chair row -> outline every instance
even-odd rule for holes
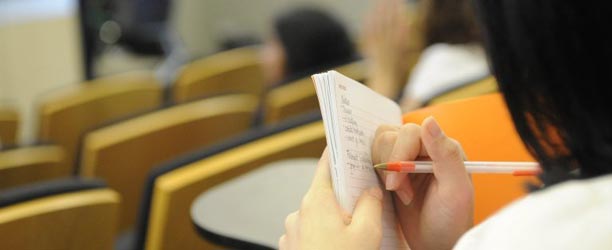
[[[69,174],[74,172],[74,168],[79,152],[79,143],[85,133],[106,124],[143,114],[161,107],[163,91],[150,73],[136,72],[108,77],[58,91],[46,96],[40,103],[40,111],[39,138],[42,142],[54,143],[63,146],[67,154],[64,173]],[[267,124],[279,122],[286,118],[318,109],[316,97],[313,86],[309,79],[305,79],[292,84],[288,84],[272,91],[269,97],[265,99],[265,114]],[[228,82],[212,88],[220,92],[208,91],[206,95],[215,96],[221,93],[237,93],[248,94],[259,99],[258,92],[241,88],[238,80],[230,77],[236,84]],[[360,70],[362,63],[356,63],[338,69],[356,78],[363,78],[363,70]],[[176,86],[208,86],[208,82],[197,84],[178,84],[187,81],[179,79]],[[186,93],[199,92],[191,88],[184,87],[189,90],[180,90]],[[188,69],[186,75],[194,75],[192,67]],[[239,51],[226,52],[232,56]],[[215,81],[220,81],[225,77],[217,77]],[[299,93],[304,96],[296,96],[290,93]],[[197,67],[205,67],[196,62]],[[195,75],[189,79],[196,79]],[[211,58],[206,58],[206,63]],[[192,100],[187,98],[182,101]],[[237,72],[225,72],[228,74]]]
[[[140,188],[146,174],[154,165],[173,158],[183,153],[216,143],[247,130],[251,127],[251,121],[257,109],[258,100],[256,96],[245,94],[227,95],[188,103],[153,112],[87,133],[90,130],[114,119],[120,119],[136,113],[141,113],[154,108],[160,98],[160,92],[152,82],[151,75],[142,73],[115,76],[113,82],[103,78],[97,82],[62,90],[49,97],[43,102],[40,137],[45,141],[62,146],[58,148],[53,146],[10,150],[0,154],[0,159],[14,159],[12,162],[4,160],[0,179],[11,179],[3,184],[6,187],[65,176],[77,173],[83,176],[104,178],[112,188],[117,189],[127,199],[122,206],[121,228],[126,229],[133,225],[135,213],[141,192]],[[277,112],[265,118],[271,123],[312,110],[319,110],[313,85],[308,78],[272,91],[266,105]],[[338,69],[343,73],[358,76],[359,63]],[[29,155],[26,161],[19,161],[18,156]],[[79,140],[83,134],[87,134],[80,146]],[[20,164],[24,167],[18,168],[10,167]]]
[[[222,143],[148,170],[148,176],[140,183],[142,196],[139,211],[134,214],[137,223],[132,233],[123,238],[125,249],[210,249],[221,243],[231,248],[232,239],[221,242],[209,242],[202,240],[195,231],[192,224],[189,211],[193,200],[201,193],[229,180],[248,173],[268,163],[284,159],[302,157],[318,157],[325,144],[325,134],[319,115],[315,114],[297,119],[272,128],[252,132]],[[511,121],[499,94],[461,102],[438,105],[411,113],[404,117],[405,122],[418,122],[430,115],[434,115],[445,129],[446,133],[462,141],[466,153],[471,160],[532,160],[513,129]],[[476,193],[476,212],[475,221],[478,222],[508,202],[524,194],[522,187],[525,181],[534,179],[520,177],[506,176],[474,175],[473,179]],[[127,211],[122,206],[117,205],[117,211]],[[134,196],[123,196],[124,203]],[[0,209],[0,218],[3,216],[5,209]],[[504,141],[504,145],[499,145],[499,141]],[[4,224],[0,221],[0,231]],[[120,168],[129,168],[127,164]],[[109,180],[109,186],[115,185]]]
[[[211,187],[232,177],[236,177],[266,163],[281,159],[304,156],[313,157],[318,156],[325,145],[325,137],[319,113],[316,113],[272,128],[263,128],[197,153],[189,155],[157,168],[150,169],[146,182],[139,183],[143,194],[142,203],[131,201],[140,207],[137,217],[137,225],[133,231],[126,232],[117,243],[116,249],[192,249],[195,245],[207,249],[214,245],[198,239],[192,229],[188,211],[193,198],[201,192],[203,187]],[[108,178],[108,186],[94,178],[60,180],[0,191],[0,229],[3,245],[15,249],[39,249],[43,248],[60,249],[110,249],[117,232],[121,231],[122,214],[132,198],[139,202],[139,197],[126,196],[119,188],[113,186],[117,176],[130,177],[122,172]],[[203,166],[198,162],[196,167],[190,167],[190,164],[202,158],[210,159]],[[33,240],[34,235],[44,235]],[[125,168],[130,166],[124,165],[119,168]],[[168,216],[176,217],[169,220]]]
[[[4,188],[76,174],[88,177],[99,177],[104,179],[126,199],[121,208],[120,228],[124,230],[133,225],[142,185],[147,172],[155,165],[184,153],[219,142],[250,128],[259,104],[259,97],[248,94],[236,94],[207,98],[178,105],[152,112],[161,102],[161,92],[150,73],[137,72],[100,79],[81,85],[60,90],[45,97],[41,102],[40,137],[43,143],[52,143],[57,146],[21,148],[0,152],[0,179],[11,179],[5,183]],[[312,105],[305,105],[302,111],[292,108],[293,113],[284,112],[282,116],[276,115],[277,121],[318,108],[315,97]],[[285,107],[277,106],[280,110]]]
[[[33,164],[34,157],[22,157],[23,164],[15,162],[19,155],[39,155],[32,152],[26,154],[16,149],[0,153],[0,171],[11,169],[11,178],[15,185],[62,176],[67,176],[77,172],[81,176],[102,178],[124,199],[119,208],[121,217],[118,226],[121,231],[127,230],[137,222],[140,228],[138,208],[144,193],[144,202],[153,197],[146,194],[152,192],[145,184],[146,175],[157,165],[187,152],[219,142],[245,131],[250,127],[259,103],[259,96],[251,94],[233,94],[189,102],[153,112],[161,104],[162,92],[150,73],[133,73],[96,80],[90,83],[61,90],[42,100],[40,138],[60,146],[43,146],[39,148],[41,158],[46,159],[45,164]],[[271,91],[265,102],[266,110],[277,110],[266,115],[266,122],[271,124],[305,112],[318,109],[314,88],[309,78]],[[161,247],[149,249],[166,249],[165,244],[183,244],[181,240],[175,241],[171,236],[175,231],[151,225],[145,235],[154,235],[146,240],[148,245]],[[361,64],[357,63],[337,70],[357,79],[363,79]],[[19,164],[38,171],[39,175],[28,174],[27,168],[17,169],[9,166]],[[302,154],[320,155],[320,150],[305,150]],[[181,223],[176,232],[189,232]],[[292,157],[286,151],[278,157]],[[187,244],[200,244],[194,240],[183,242]],[[161,238],[170,237],[168,241],[157,242]],[[291,138],[295,143],[300,142],[300,138]],[[125,120],[109,125],[114,120]],[[11,159],[2,165],[3,159]]]

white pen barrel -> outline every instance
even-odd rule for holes
[[[466,169],[468,173],[513,173],[519,171],[539,171],[539,164],[536,162],[474,162],[466,161],[465,163]],[[433,171],[432,162],[428,161],[415,161],[415,167],[413,173],[430,173]]]

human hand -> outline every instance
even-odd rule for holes
[[[325,150],[320,160],[310,188],[304,197],[299,210],[287,216],[285,223],[286,232],[279,240],[279,248],[284,250],[289,249],[316,249],[320,250],[329,249],[380,249],[382,237],[382,192],[377,186],[365,191],[359,199],[354,210],[352,217],[344,212],[337,201],[332,187],[327,150]]]
[[[473,219],[473,191],[468,174],[463,163],[464,157],[463,151],[458,143],[445,135],[433,117],[429,117],[419,126],[415,124],[406,124],[401,127],[381,126],[377,131],[372,150],[372,158],[374,164],[392,161],[414,160],[418,158],[430,158],[433,162],[433,174],[406,174],[391,172],[378,173],[383,180],[387,189],[395,191],[394,200],[396,210],[404,236],[412,250],[429,249],[451,249],[463,233],[472,227]]]
[[[376,6],[368,13],[361,36],[361,49],[363,54],[369,62],[369,74],[370,80],[368,83],[372,89],[386,96],[393,97],[397,95],[401,87],[406,81],[406,77],[409,69],[410,59],[408,53],[410,49],[409,38],[409,26],[406,3],[401,0],[378,0]]]

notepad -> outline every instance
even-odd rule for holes
[[[383,191],[384,189],[373,168],[371,157],[371,149],[376,130],[381,124],[402,125],[400,107],[393,101],[373,91],[367,87],[335,71],[323,73],[311,76],[314,82],[325,129],[328,148],[330,155],[330,169],[335,195],[341,207],[346,211],[352,214],[356,203],[363,191],[378,185]],[[385,191],[383,197],[383,238],[381,249],[407,249],[406,245],[396,220],[390,192]]]

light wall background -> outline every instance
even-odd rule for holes
[[[178,0],[173,10],[175,26],[189,51],[193,54],[204,54],[215,49],[219,38],[225,32],[238,32],[249,31],[263,38],[270,32],[269,28],[274,16],[278,13],[297,6],[318,6],[335,15],[344,23],[355,37],[358,33],[364,14],[372,0],[244,0]]]
[[[52,89],[71,84],[77,84],[82,78],[82,70],[80,40],[78,29],[78,19],[76,13],[76,5],[69,0],[0,0],[0,104],[15,107],[20,114],[21,122],[18,135],[22,143],[30,143],[35,142],[36,116],[36,104],[40,95]]]
[[[81,82],[83,78],[79,25],[77,14],[77,4],[75,0],[0,0],[0,105],[13,106],[18,109],[22,120],[19,137],[22,144],[36,143],[37,119],[37,99],[46,92],[65,86]],[[270,24],[275,14],[295,6],[312,5],[321,7],[338,17],[356,37],[365,12],[372,0],[175,0],[171,12],[171,23],[178,33],[189,54],[195,56],[208,54],[216,50],[222,35],[228,32],[248,32],[263,38],[268,34]]]

